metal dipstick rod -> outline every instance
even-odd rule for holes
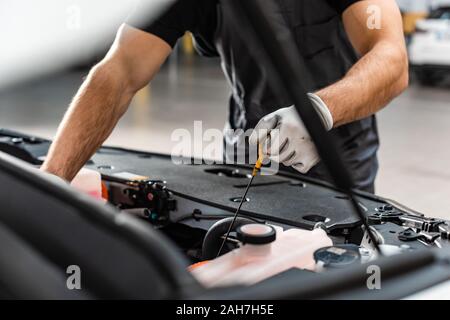
[[[253,169],[251,178],[245,190],[244,194],[234,215],[232,222],[229,227],[225,237],[223,241],[217,254],[217,257],[219,257],[227,241],[235,223],[240,211],[243,204],[246,200],[247,195],[250,188],[255,177],[261,168],[263,163],[264,158],[261,145],[259,143],[258,148],[258,158]]]

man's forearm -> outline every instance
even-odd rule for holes
[[[114,69],[106,64],[101,64],[93,69],[80,89],[71,104],[59,128],[53,144],[41,169],[70,181],[107,138],[127,108],[133,96],[133,92],[128,89],[119,70]]]
[[[375,113],[385,106],[405,89],[408,83],[408,66],[406,54],[401,45],[395,46],[389,43],[380,42],[364,56],[360,60],[347,74],[343,79],[332,85],[319,91],[317,93],[327,105],[333,117],[335,127],[364,118]]]

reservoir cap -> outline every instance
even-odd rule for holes
[[[359,247],[355,245],[351,244],[342,244],[344,245],[339,245],[322,248],[315,251],[314,256],[316,263],[322,263],[324,268],[343,268],[347,266],[356,262],[360,261]]]
[[[271,243],[276,240],[276,233],[275,229],[271,226],[263,224],[249,224],[241,226],[237,229],[237,239],[244,244],[263,245]]]

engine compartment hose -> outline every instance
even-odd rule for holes
[[[233,217],[229,217],[221,220],[215,223],[208,231],[204,239],[202,247],[202,260],[211,260],[216,258],[219,249],[223,241],[222,237],[228,230],[233,221]],[[249,224],[255,224],[255,221],[245,218],[241,217],[237,217],[235,222],[231,231],[235,231],[238,227]]]

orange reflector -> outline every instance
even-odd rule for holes
[[[106,185],[103,181],[101,184],[102,192],[102,198],[106,200],[110,199],[109,198],[108,190]]]

